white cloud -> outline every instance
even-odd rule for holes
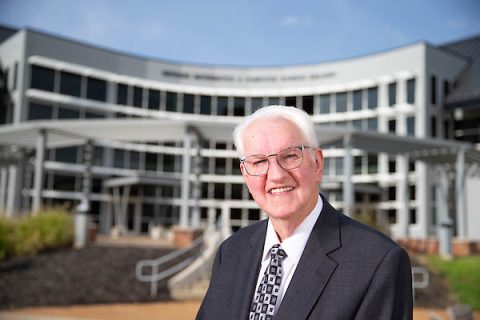
[[[313,18],[309,17],[291,16],[287,16],[282,20],[281,24],[286,27],[306,26],[313,25],[314,21]]]

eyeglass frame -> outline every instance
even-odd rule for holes
[[[268,155],[259,154],[255,154],[247,156],[244,157],[240,159],[240,163],[242,163],[248,175],[256,177],[263,176],[267,175],[270,167],[270,161],[268,161],[270,157],[275,156],[277,163],[283,170],[287,170],[287,171],[295,169],[300,167],[303,163],[304,157],[304,152],[302,152],[306,149],[313,149],[313,148],[307,145],[299,145],[297,146],[293,146],[285,148],[276,153]],[[291,168],[287,169],[282,166],[278,160],[277,156],[284,151],[288,150],[290,149],[300,149],[302,158],[300,163],[298,166]],[[246,165],[245,164],[245,160],[250,157],[254,157],[255,156],[264,156],[267,161],[267,168],[265,172],[265,173],[254,175],[256,174],[251,174],[248,170]]]

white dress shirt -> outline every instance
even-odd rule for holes
[[[281,243],[280,244],[282,248],[288,256],[282,261],[283,273],[282,281],[279,290],[278,302],[275,309],[276,312],[283,298],[294,273],[312,230],[320,214],[323,207],[322,197],[318,196],[317,204],[313,210],[295,230],[291,236],[285,239],[280,243],[270,219],[268,223],[266,235],[263,252],[261,268],[258,276],[255,293],[263,277],[265,271],[270,262],[270,250],[273,245]]]

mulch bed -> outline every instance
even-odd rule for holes
[[[159,282],[157,298],[150,298],[150,283],[140,282],[135,278],[135,267],[138,260],[159,258],[172,250],[156,248],[122,247],[109,247],[92,245],[82,249],[66,249],[40,254],[34,257],[12,259],[0,264],[0,309],[34,306],[86,304],[105,303],[146,302],[152,301],[169,300],[169,294],[166,284],[166,280]]]

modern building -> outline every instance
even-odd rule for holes
[[[375,152],[355,147],[345,149],[345,145],[324,143],[325,167],[321,191],[336,208],[348,210],[350,215],[380,223],[396,238],[428,239],[437,236],[438,220],[438,167],[448,178],[448,211],[456,235],[468,240],[480,241],[479,187],[480,97],[480,36],[439,46],[422,42],[350,59],[315,64],[268,67],[243,67],[191,64],[134,56],[28,29],[15,30],[3,27],[0,31],[0,69],[2,73],[0,143],[3,128],[49,122],[60,124],[79,119],[100,123],[116,122],[115,130],[128,121],[141,125],[143,119],[157,119],[169,129],[168,123],[178,121],[205,130],[217,123],[232,127],[242,117],[265,105],[277,104],[295,106],[311,114],[319,128],[340,128],[338,132],[356,133],[365,132],[377,133],[384,145],[403,142],[394,138],[447,144],[441,146],[465,146],[465,159],[432,163],[421,161],[422,153],[417,150],[405,159],[399,153]],[[185,166],[184,142],[159,136],[148,140],[97,139],[93,141],[92,182],[89,192],[90,213],[105,233],[122,220],[130,233],[147,233],[154,225],[171,225],[179,223],[185,195],[182,191],[182,170]],[[7,216],[27,211],[38,206],[66,205],[73,208],[82,200],[85,146],[75,145],[47,148],[38,195],[34,192],[35,174],[31,160],[36,150],[11,142],[1,148],[0,208]],[[262,218],[263,214],[253,203],[240,175],[239,162],[229,134],[211,135],[197,142],[198,155],[195,159],[191,189],[200,211],[195,224],[206,225],[208,219],[219,214],[225,203],[229,204],[231,224],[234,230]],[[345,204],[346,152],[352,157],[353,208]],[[459,164],[465,174],[455,180],[455,168]],[[458,190],[462,190],[462,203],[458,204]],[[458,221],[458,210],[462,211],[462,221]],[[463,183],[455,182],[464,177]]]

